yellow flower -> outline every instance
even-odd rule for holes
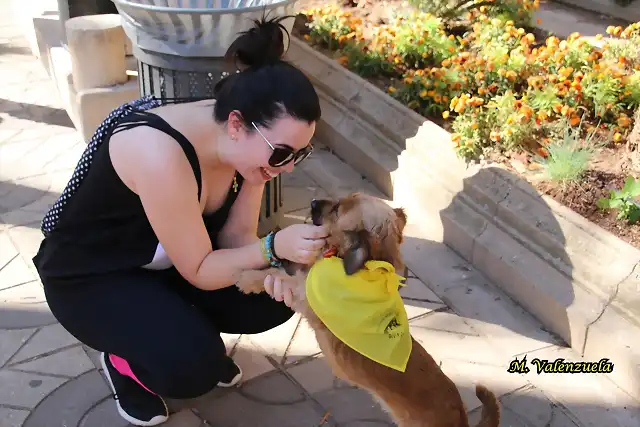
[[[389,93],[393,93],[396,92],[396,88],[392,86],[387,89],[387,90]]]
[[[450,114],[450,112],[448,111],[444,111],[442,114],[442,116],[445,120],[449,118]]]

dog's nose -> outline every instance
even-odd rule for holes
[[[315,210],[317,206],[317,201],[316,199],[312,199],[311,202],[311,209]]]

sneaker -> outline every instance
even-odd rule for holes
[[[232,387],[239,383],[242,377],[242,371],[232,358],[226,356],[227,365],[223,371],[222,377],[218,384],[219,387]]]
[[[149,392],[130,377],[120,374],[112,364],[107,353],[102,353],[101,358],[102,366],[106,377],[112,390],[119,414],[127,421],[136,426],[154,426],[162,423],[168,420],[169,416],[169,412],[165,402],[161,397]]]

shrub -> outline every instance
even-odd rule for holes
[[[419,113],[429,117],[440,117],[451,121],[452,137],[460,156],[471,157],[482,154],[487,150],[504,150],[525,149],[535,151],[544,156],[549,154],[548,143],[562,137],[554,134],[554,123],[566,123],[573,128],[584,122],[589,133],[597,127],[611,131],[613,143],[625,143],[633,128],[635,111],[640,107],[640,23],[626,27],[609,27],[610,40],[596,47],[576,32],[563,41],[553,35],[541,41],[521,27],[519,22],[504,15],[505,5],[512,4],[532,13],[537,6],[537,1],[509,0],[505,1],[445,1],[433,2],[434,7],[455,6],[467,13],[468,29],[465,33],[447,34],[446,18],[418,10],[399,14],[391,23],[373,28],[365,37],[361,22],[331,6],[312,10],[308,15],[311,19],[309,41],[332,47],[343,65],[363,76],[384,75],[395,81],[387,88],[390,94]]]

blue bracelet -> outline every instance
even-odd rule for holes
[[[281,267],[282,263],[275,257],[273,248],[275,235],[275,231],[271,231],[266,237],[265,242],[265,247],[267,255],[269,260],[269,264],[274,267]]]

